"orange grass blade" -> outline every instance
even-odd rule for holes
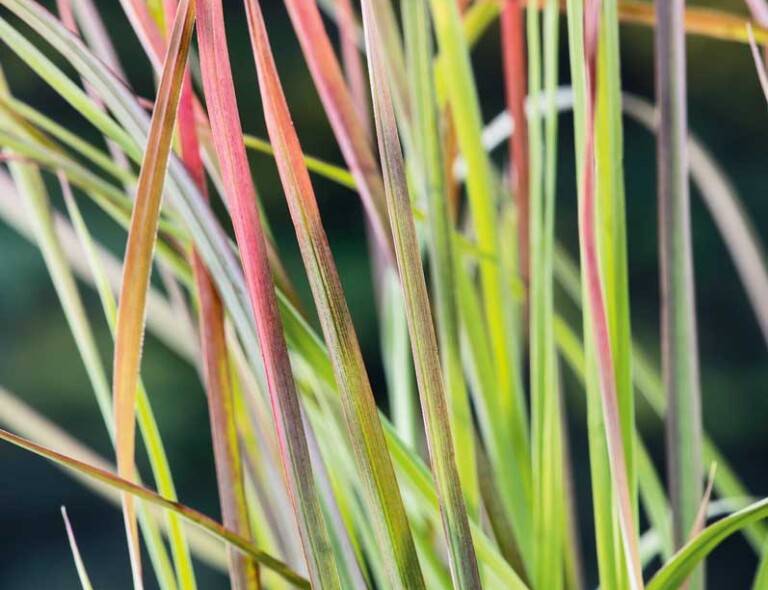
[[[365,498],[379,546],[383,555],[391,588],[424,588],[415,547],[389,455],[363,358],[318,209],[316,199],[272,55],[262,14],[257,0],[245,0],[267,129],[275,152],[275,158],[294,224],[299,244],[332,362],[359,474],[364,481]]]
[[[267,258],[265,238],[256,206],[256,192],[250,174],[236,101],[225,32],[221,0],[201,0],[198,21],[198,36],[204,90],[211,124],[213,143],[218,156],[223,184],[229,204],[259,338],[287,486],[296,515],[311,581],[317,588],[339,588],[339,579],[336,565],[315,487],[300,407],[278,310],[274,286]]]
[[[151,122],[147,145],[142,164],[128,238],[118,312],[114,361],[113,389],[118,473],[125,479],[134,480],[135,428],[135,402],[146,311],[146,304],[163,187],[182,81],[192,35],[195,13],[195,0],[184,0],[175,23]],[[132,570],[135,587],[142,588],[139,542],[133,496],[123,495],[124,516],[132,561]]]

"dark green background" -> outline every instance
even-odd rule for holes
[[[765,346],[732,263],[698,194],[692,191],[692,215],[705,425],[757,497],[768,493],[768,477],[763,464],[768,451],[764,417],[768,415],[768,369]],[[120,513],[44,461],[2,444],[0,448],[0,589],[78,588],[58,508],[67,505],[89,571],[97,588],[128,588],[130,577]],[[38,250],[0,223],[0,383],[106,456],[110,456],[108,441],[84,372]],[[765,141],[768,136],[768,117],[748,50],[744,45],[689,38],[690,126],[724,167],[737,188],[759,234],[768,235]],[[219,516],[204,394],[194,371],[149,337],[144,358],[144,375],[168,449],[181,501],[215,516]],[[634,335],[658,358],[658,297],[654,138],[634,123],[625,126],[625,149],[631,298]],[[378,341],[360,205],[353,194],[319,179],[315,183],[324,220],[373,380],[382,401],[386,399],[378,356]],[[263,1],[280,72],[305,151],[339,163],[341,159],[281,2]],[[248,132],[265,135],[241,2],[226,0],[231,52],[243,125]],[[290,220],[271,160],[254,154],[251,158],[257,184],[285,260],[306,301],[310,302]],[[588,582],[595,583],[584,415],[581,392],[569,378],[567,390]],[[0,46],[0,60],[17,94],[82,134],[95,138],[92,131],[4,47]],[[622,70],[624,88],[647,97],[653,97],[653,36],[647,28],[622,27]],[[572,118],[561,118],[557,232],[575,254],[576,238]],[[104,0],[101,5],[133,87],[145,97],[153,93],[151,71],[115,0]],[[712,588],[744,588],[749,584],[756,559],[739,537],[724,543],[709,561]],[[493,27],[473,54],[486,121],[503,107],[497,27]],[[642,410],[638,420],[663,473],[663,430],[659,421]],[[110,339],[93,291],[82,289],[107,364],[111,356]],[[100,214],[88,207],[89,219],[99,237],[121,254],[124,236]],[[225,588],[224,577],[200,568],[200,588]],[[568,83],[565,38],[561,39],[562,83]],[[718,5],[737,12],[744,10],[739,0],[729,0]]]

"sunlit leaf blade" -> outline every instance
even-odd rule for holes
[[[264,237],[256,206],[256,192],[250,176],[244,145],[231,139],[242,135],[224,29],[223,12],[220,0],[204,0],[200,3],[198,19],[198,36],[204,87],[214,142],[229,203],[261,346],[261,353],[267,378],[286,481],[298,522],[311,581],[320,588],[339,588],[339,580],[335,561],[315,488],[298,398],[284,338],[267,257]]]
[[[410,199],[406,183],[404,165],[387,77],[381,57],[382,45],[376,16],[371,2],[364,0],[363,5],[363,19],[377,133],[390,221],[392,226],[397,262],[405,296],[406,310],[431,462],[442,510],[444,527],[450,554],[449,562],[454,583],[458,588],[480,588],[478,568],[457,471],[436,340],[423,270],[419,256],[414,223],[410,210]]]
[[[64,522],[68,540],[82,590],[92,590],[92,585],[80,553],[74,532],[67,514],[66,508],[62,505],[61,511]]]
[[[656,53],[657,99],[659,122],[657,134],[659,231],[661,301],[662,366],[668,407],[667,414],[667,452],[670,498],[673,510],[673,528],[676,545],[681,546],[692,528],[702,493],[701,410],[691,237],[687,150],[685,141],[687,130],[687,110],[685,40],[683,27],[684,1],[666,0],[656,4]],[[693,590],[703,587],[703,572],[699,572],[689,582]]]
[[[120,292],[115,341],[113,392],[118,473],[124,478],[130,480],[134,479],[135,429],[135,405],[146,309],[146,293],[149,283],[163,188],[183,76],[194,24],[195,0],[185,0],[179,10],[155,103],[146,150],[139,177],[135,202],[126,248],[122,287]],[[132,570],[135,586],[141,587],[140,553],[133,498],[127,494],[124,498],[124,515],[132,561]]]
[[[0,439],[45,458],[66,468],[77,472],[85,476],[164,509],[173,511],[186,520],[204,530],[211,535],[224,542],[231,545],[279,574],[288,581],[301,588],[310,588],[309,582],[304,578],[293,571],[281,561],[261,551],[245,539],[204,514],[177,502],[169,500],[148,489],[121,478],[107,471],[67,456],[30,441],[24,438],[0,429]]]
[[[321,219],[307,169],[304,165],[300,143],[294,128],[271,51],[261,10],[256,0],[246,0],[249,28],[258,75],[267,128],[274,148],[276,161],[298,238],[299,244],[333,365],[357,464],[357,472],[363,480],[369,517],[373,519],[380,550],[384,553],[389,582],[392,588],[423,588],[422,578],[407,519],[386,446],[375,403],[355,332]]]

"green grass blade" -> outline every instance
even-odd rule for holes
[[[667,420],[667,453],[670,494],[674,518],[674,538],[678,547],[684,543],[694,521],[702,493],[701,408],[694,293],[686,139],[687,123],[684,15],[684,1],[666,0],[656,4],[656,69],[659,118],[657,151],[658,163],[659,238],[662,312],[661,316],[664,384],[668,401]],[[695,590],[703,587],[703,571],[699,570],[690,580],[690,587]]]
[[[303,163],[301,147],[293,125],[269,44],[266,28],[258,3],[254,0],[247,0],[246,5],[252,46],[258,74],[267,128],[275,150],[275,158],[296,231],[299,244],[333,365],[347,426],[354,450],[358,475],[364,480],[365,500],[387,571],[390,586],[394,588],[417,588],[422,586],[422,578],[405,511],[388,454],[372,391],[350,315],[322,223],[308,172]]]
[[[594,339],[602,410],[609,467],[623,550],[626,581],[630,588],[643,588],[643,582],[638,550],[632,495],[630,491],[617,394],[617,386],[606,300],[606,292],[598,258],[599,246],[597,232],[596,199],[596,144],[597,124],[595,111],[597,99],[598,50],[601,18],[599,1],[588,0],[584,10],[584,57],[586,100],[583,153],[584,167],[579,180],[583,185],[579,206],[579,235],[584,277],[588,306],[589,328]]]
[[[502,402],[501,413],[492,416],[495,429],[501,430],[511,449],[512,457],[494,465],[494,471],[510,473],[501,477],[505,485],[505,500],[525,562],[530,563],[530,530],[531,474],[528,431],[525,405],[520,376],[512,350],[509,310],[504,307],[503,284],[500,269],[489,260],[482,260],[479,264],[485,320],[494,360],[494,370]],[[499,241],[496,222],[496,195],[490,171],[490,164],[481,139],[482,124],[478,98],[458,10],[454,2],[432,0],[431,5],[435,31],[441,53],[444,58],[441,76],[446,86],[460,149],[468,168],[467,186],[474,233],[480,249],[493,258],[499,255]]]
[[[722,519],[706,528],[693,539],[688,542],[656,573],[647,586],[647,590],[672,590],[680,587],[711,552],[722,542],[735,533],[749,525],[763,519],[768,518],[768,499],[764,499]]]
[[[426,201],[428,208],[431,274],[435,300],[438,338],[452,432],[456,448],[456,461],[460,480],[470,514],[476,514],[479,506],[479,492],[475,459],[475,437],[469,400],[461,363],[458,309],[454,289],[455,255],[454,232],[447,202],[443,179],[444,167],[441,151],[438,114],[433,78],[432,53],[428,7],[424,0],[407,0],[402,7],[406,45],[408,76],[414,120],[414,154],[423,179],[418,188],[421,197],[420,202]]]
[[[535,587],[557,589],[563,586],[564,512],[562,470],[561,411],[558,385],[553,321],[554,307],[553,262],[557,131],[557,113],[554,98],[557,82],[558,6],[550,1],[545,11],[543,60],[538,10],[528,10],[527,16],[529,92],[534,104],[545,103],[544,109],[539,110],[529,119],[528,128],[530,155],[530,247],[525,250],[530,253],[530,338],[532,435],[534,563],[532,577]],[[543,125],[541,113],[546,113],[546,131]],[[542,76],[546,87],[542,93]]]
[[[480,581],[476,559],[457,471],[436,340],[421,261],[415,254],[418,250],[414,223],[410,209],[410,199],[406,185],[404,165],[385,68],[381,58],[382,47],[377,18],[369,1],[363,2],[363,17],[376,124],[389,213],[392,226],[398,266],[405,296],[407,316],[433,471],[443,513],[444,527],[449,549],[452,578],[457,588],[480,588]]]

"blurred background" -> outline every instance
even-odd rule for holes
[[[756,496],[768,496],[768,474],[763,465],[768,453],[768,366],[766,348],[733,264],[696,190],[691,191],[697,308],[705,427]],[[0,589],[79,588],[59,510],[66,504],[86,563],[96,588],[128,588],[131,580],[120,511],[83,488],[51,464],[0,443]],[[82,365],[38,250],[0,221],[0,383],[107,458],[113,455]],[[688,48],[689,128],[704,142],[736,187],[759,235],[768,241],[768,194],[766,190],[768,115],[747,46],[689,36]],[[205,396],[196,372],[151,337],[147,340],[142,370],[166,444],[181,501],[219,518]],[[645,129],[629,121],[625,127],[625,158],[630,281],[634,335],[658,363],[659,322],[654,139]],[[355,195],[319,178],[314,179],[323,217],[378,398],[386,405],[375,316],[361,209]],[[305,151],[335,162],[342,161],[281,1],[262,2],[288,101]],[[566,392],[588,585],[596,583],[591,527],[585,412],[580,388],[565,368]],[[272,160],[251,153],[255,179],[286,264],[308,307],[312,307],[292,228]],[[242,3],[226,0],[228,31],[242,120],[246,132],[265,135]],[[78,133],[95,140],[94,132],[0,43],[0,62],[16,94]],[[557,218],[558,237],[575,257],[577,249],[572,117],[561,117]],[[141,96],[153,96],[152,71],[116,0],[98,1],[132,85]],[[625,25],[621,29],[623,87],[646,98],[653,98],[653,34],[648,28]],[[472,54],[485,117],[488,121],[504,107],[497,26],[492,27]],[[708,562],[712,588],[748,588],[756,559],[742,537],[736,535],[717,550]],[[125,235],[100,213],[86,206],[87,217],[96,236],[121,256]],[[642,406],[637,419],[663,475],[663,426]],[[106,363],[112,358],[111,342],[95,293],[81,284]],[[227,588],[224,576],[200,566],[200,588]],[[561,83],[568,84],[565,20],[561,22]],[[746,15],[742,0],[720,0],[710,5]],[[494,157],[506,162],[503,148]]]

